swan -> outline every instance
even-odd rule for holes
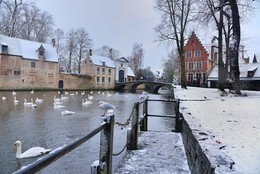
[[[16,98],[15,96],[14,99],[14,103],[16,104],[20,103],[19,102]]]
[[[4,96],[2,96],[2,100],[5,101],[6,99],[6,97]]]
[[[54,103],[54,109],[61,109],[66,107],[66,106]]]
[[[15,97],[16,93],[14,90],[12,93]]]
[[[92,101],[90,101],[86,99],[85,98],[85,102],[84,99],[82,99],[82,105],[87,105],[92,104]]]
[[[75,114],[75,112],[66,110],[65,110],[60,113],[63,115],[70,115]]]
[[[56,98],[56,96],[54,96],[54,102],[60,102],[62,100],[60,98]]]
[[[43,99],[37,98],[35,100],[36,103],[42,103],[43,101]]]
[[[31,107],[36,108],[37,106],[38,105],[33,102],[33,99],[31,99],[31,104],[32,102]]]
[[[24,98],[24,105],[26,106],[30,106],[34,103],[30,102],[27,102],[26,98],[25,100]]]
[[[88,100],[93,100],[93,96],[89,95],[88,96]]]
[[[68,97],[61,95],[61,100],[68,100]]]
[[[34,94],[34,90],[33,91],[32,89],[31,94]]]
[[[17,149],[16,154],[16,158],[26,158],[35,157],[49,152],[53,149],[46,149],[42,147],[33,147],[29,149],[23,153],[21,153],[21,147],[22,145],[21,140],[20,142],[19,140],[14,143],[14,148],[16,148]]]

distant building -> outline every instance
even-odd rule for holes
[[[240,80],[242,89],[256,90],[260,90],[260,55],[254,55],[253,59],[252,59],[251,63],[250,63],[248,58],[241,58],[240,57],[239,62]],[[210,73],[209,77],[208,78],[208,87],[217,87],[218,83],[218,66],[215,66]]]
[[[135,78],[135,76],[133,72],[129,66],[129,61],[124,57],[122,57],[115,60],[116,71],[116,75],[115,80],[116,78],[116,82],[126,82],[133,81]]]
[[[214,66],[214,62],[209,55],[209,54],[206,49],[198,38],[194,32],[193,31],[190,37],[184,47],[185,55],[185,59],[186,65],[185,63],[185,68],[187,83],[188,86],[206,86],[207,84],[207,80],[209,73],[213,67]],[[180,84],[181,82],[181,72],[180,59],[179,57],[178,66],[178,80]]]
[[[58,88],[58,56],[55,48],[50,44],[36,42],[15,38],[0,35],[0,88],[3,89],[23,89],[30,88],[28,89],[47,88]]]
[[[90,54],[86,59],[84,64],[82,66],[81,70],[81,74],[87,74],[93,77],[94,79],[94,85],[95,89],[113,89],[115,86],[115,66],[114,61],[107,57],[106,57],[95,55]]]

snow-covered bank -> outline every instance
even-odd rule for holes
[[[176,85],[175,92],[176,99],[182,99],[180,107],[181,112],[183,113],[191,128],[196,130],[200,130],[208,133],[213,141],[205,140],[207,141],[201,141],[201,146],[206,150],[208,154],[216,155],[217,151],[212,149],[212,147],[219,146],[219,153],[226,153],[235,163],[233,166],[236,173],[240,173],[255,174],[260,173],[260,98],[260,92],[252,91],[242,91],[242,93],[247,95],[247,97],[234,97],[233,95],[221,96],[217,89],[189,87],[187,90],[179,88],[181,87]],[[205,139],[205,135],[200,135],[202,139]],[[196,100],[206,100],[204,101],[194,101]]]

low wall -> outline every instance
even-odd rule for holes
[[[235,171],[231,170],[233,163],[225,154],[219,152],[214,154],[209,154],[215,152],[210,152],[209,153],[210,149],[206,149],[203,145],[204,149],[201,148],[201,144],[199,143],[198,139],[200,139],[199,134],[203,134],[204,133],[198,130],[192,130],[189,125],[187,121],[183,118],[182,127],[182,138],[185,148],[186,155],[190,169],[191,173],[194,174],[215,174],[232,173]],[[219,148],[217,149],[213,149],[219,151],[220,151]],[[208,151],[207,154],[203,152]]]

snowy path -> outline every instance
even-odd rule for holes
[[[117,174],[143,174],[147,173],[152,174],[191,174],[188,166],[181,135],[182,134],[170,132],[147,132],[141,132],[139,139],[138,150],[128,151],[127,155],[123,159],[119,165],[119,166],[115,172]]]

